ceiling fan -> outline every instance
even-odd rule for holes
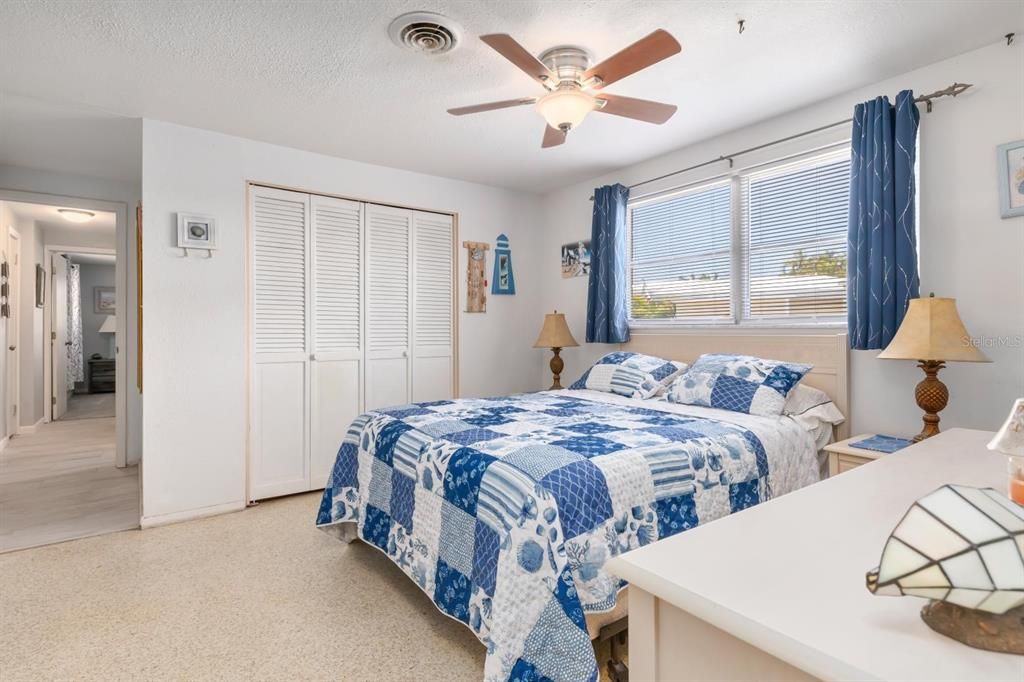
[[[682,47],[671,34],[660,28],[593,67],[589,52],[576,46],[563,46],[552,48],[535,57],[508,34],[481,35],[480,39],[538,82],[548,91],[544,95],[448,109],[448,113],[457,116],[530,104],[534,104],[547,123],[542,142],[544,148],[563,144],[569,131],[577,127],[591,110],[658,124],[666,122],[677,110],[676,106],[648,100],[613,95],[601,92],[604,87],[680,52]]]

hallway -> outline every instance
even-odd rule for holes
[[[112,417],[53,422],[41,425],[36,432],[13,437],[0,456],[0,552],[139,527],[139,486],[137,465],[120,470],[115,467],[115,421]]]

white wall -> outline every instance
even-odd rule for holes
[[[80,279],[81,313],[83,337],[83,355],[86,363],[93,354],[97,353],[106,358],[112,358],[111,352],[113,341],[113,335],[105,333],[101,334],[98,330],[107,318],[107,314],[95,312],[94,291],[96,287],[116,287],[115,268],[114,264],[88,263],[79,263]]]
[[[785,115],[547,195],[544,199],[545,228],[538,241],[543,306],[565,311],[573,333],[581,343],[585,333],[586,278],[562,280],[559,273],[559,244],[590,237],[592,206],[588,199],[595,187],[616,182],[627,185],[743,149],[850,117],[854,103],[911,87],[918,95],[943,88],[955,81],[974,83],[975,87],[955,100],[939,99],[930,115],[922,110],[919,150],[920,168],[919,198],[921,293],[955,297],[967,329],[978,338],[996,344],[984,349],[994,362],[989,365],[953,364],[940,375],[952,392],[949,406],[942,414],[942,427],[996,428],[1008,412],[1012,400],[1024,394],[1024,218],[1000,220],[996,174],[996,145],[1024,138],[1024,45],[1019,41],[1009,48],[1004,41]],[[876,360],[877,352],[851,352],[852,431],[912,435],[921,428],[920,413],[913,399],[913,387],[924,375],[910,362]],[[739,164],[763,161],[796,151],[800,145],[818,145],[850,135],[841,129],[738,159]],[[591,360],[609,349],[605,345],[566,350],[564,379],[574,380]],[[640,193],[691,182],[723,172],[728,165],[724,163],[641,189]],[[542,381],[549,378],[548,371],[537,366]]]
[[[128,464],[139,462],[142,451],[142,422],[143,400],[135,382],[137,357],[136,329],[137,321],[135,210],[141,196],[141,183],[128,183],[97,177],[66,174],[30,168],[0,164],[0,189],[72,197],[125,204],[127,221],[123,240],[125,256],[119,260],[118,266],[125,269],[125,280],[129,283],[125,291],[126,314],[123,322],[118,319],[119,329],[125,329],[125,342],[120,346],[125,358],[127,415],[125,421]],[[22,273],[31,272],[34,279],[34,262],[42,262],[42,230],[36,230],[35,242],[39,247],[28,257],[22,257]],[[33,308],[36,312],[32,327],[42,336],[42,310]],[[32,339],[27,337],[29,325],[23,323],[21,331],[23,350],[30,347]],[[22,249],[24,255],[31,244],[31,238],[22,231]],[[25,405],[27,382],[22,372],[22,400]],[[63,239],[68,235],[52,232],[54,239]],[[24,287],[22,301],[26,295],[34,296],[34,283],[31,295]],[[23,415],[21,425],[29,425],[28,416]],[[83,246],[96,245],[90,242],[77,245]],[[26,361],[26,353],[22,352],[22,363]],[[41,392],[37,397],[41,404],[42,396]],[[141,129],[135,132],[141,137]]]
[[[537,201],[532,195],[334,158],[146,119],[143,124],[143,202],[145,209],[144,365],[146,404],[144,419],[143,524],[244,506],[246,464],[245,249],[246,181],[256,181],[380,202],[453,212],[459,214],[459,240],[493,242],[500,232],[510,236],[518,295],[490,297],[487,314],[460,314],[460,387],[463,397],[538,389],[537,363],[542,359],[531,347],[541,322],[539,284],[529,253],[540,219]],[[177,211],[197,212],[217,219],[219,248],[213,258],[185,257],[175,245]],[[464,307],[465,250],[460,250],[460,310]]]

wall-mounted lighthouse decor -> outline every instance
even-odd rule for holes
[[[486,290],[487,282],[485,278],[486,266],[486,252],[490,248],[489,244],[480,242],[464,241],[463,246],[468,251],[467,276],[467,289],[466,312],[475,313],[486,313]]]
[[[491,293],[495,295],[515,295],[515,285],[509,241],[505,234],[500,234],[496,240],[492,285]]]

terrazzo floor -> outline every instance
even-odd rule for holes
[[[484,648],[466,627],[440,614],[418,587],[380,553],[361,543],[344,544],[313,528],[319,492],[269,501],[241,512],[142,531],[127,531],[0,555],[0,680],[50,680],[468,680],[479,682],[483,676]],[[404,644],[401,653],[392,645],[396,641]]]

